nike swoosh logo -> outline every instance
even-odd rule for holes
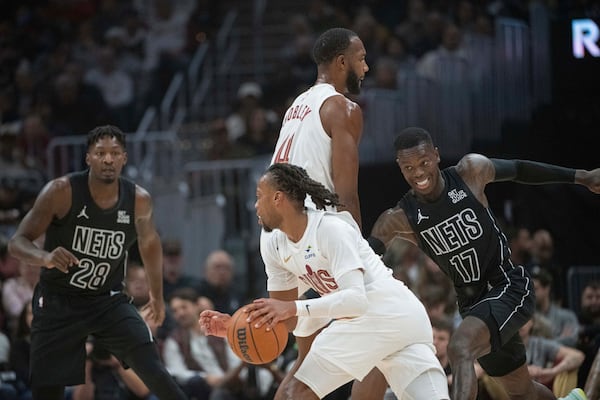
[[[291,255],[287,257],[284,257],[284,263],[286,263],[290,260],[291,256]]]
[[[310,305],[306,304],[305,307],[307,311],[307,312],[310,316],[310,309],[309,311]]]
[[[110,293],[110,295],[111,297],[117,295],[121,293],[120,291],[115,291],[111,290]]]

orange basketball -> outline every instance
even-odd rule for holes
[[[284,350],[287,344],[288,338],[288,332],[284,322],[279,322],[275,327],[267,332],[265,324],[259,328],[255,328],[253,324],[246,322],[247,314],[243,311],[244,307],[242,307],[233,314],[227,329],[227,337],[229,345],[235,354],[244,361],[251,364],[263,364],[268,363],[276,359]]]

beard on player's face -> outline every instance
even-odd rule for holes
[[[347,77],[346,82],[346,86],[349,93],[357,95],[360,94],[360,80],[358,76],[354,70],[350,70]]]

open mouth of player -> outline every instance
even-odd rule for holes
[[[415,183],[416,188],[420,190],[426,190],[430,185],[431,180],[430,178],[426,178],[421,180],[416,180]]]

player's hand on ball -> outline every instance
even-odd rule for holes
[[[256,328],[267,325],[267,329],[271,329],[279,322],[295,316],[296,312],[296,307],[295,302],[278,300],[274,299],[261,298],[255,300],[245,308],[248,313],[248,321],[252,322]]]
[[[200,314],[199,321],[201,328],[205,335],[210,335],[222,337],[226,337],[227,333],[227,326],[232,316],[212,310],[205,310]]]

